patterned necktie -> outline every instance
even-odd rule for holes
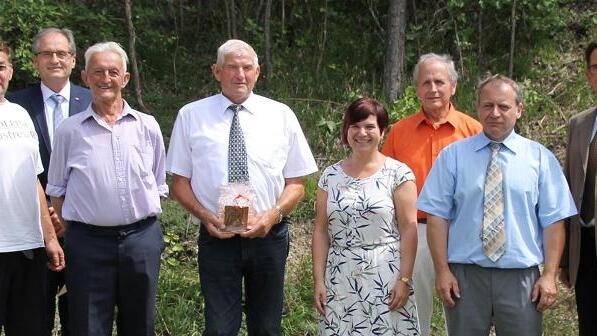
[[[244,137],[237,113],[243,108],[242,105],[237,104],[233,104],[228,107],[234,113],[231,125],[229,136],[228,163],[228,183],[249,183],[249,178],[246,149]]]
[[[503,182],[502,172],[497,160],[498,153],[501,145],[498,143],[491,143],[491,159],[487,169],[484,190],[483,219],[481,238],[482,239],[484,254],[491,260],[495,262],[504,254],[506,237],[505,233],[504,208],[504,202],[502,180]]]
[[[50,98],[55,104],[55,106],[53,112],[53,125],[54,135],[56,131],[56,130],[64,118],[62,107],[62,103],[64,102],[65,98],[59,94],[55,94],[50,97]]]

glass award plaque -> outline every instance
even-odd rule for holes
[[[219,230],[227,232],[239,233],[247,231],[247,227],[249,215],[254,213],[253,205],[254,197],[253,189],[249,185],[241,184],[229,184],[221,187],[219,201],[219,205],[220,211],[219,215],[223,223]]]

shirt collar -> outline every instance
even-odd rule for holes
[[[245,110],[252,114],[254,114],[257,109],[257,104],[255,96],[252,91],[248,98],[243,102],[240,104],[243,106],[243,110]],[[226,112],[226,111],[231,104],[235,104],[222,94],[220,94],[220,110]]]
[[[53,91],[41,81],[40,86],[44,103],[48,101],[52,95],[56,94],[60,94],[62,96],[66,99],[66,103],[70,101],[70,81],[67,81],[67,83],[59,92],[55,92]]]
[[[597,132],[597,117],[596,117],[594,122],[593,125],[590,141],[591,143],[594,137]],[[594,109],[594,113],[597,113],[597,105]]]
[[[522,137],[513,130],[503,141],[499,142],[509,150],[516,154],[520,150],[521,146],[521,141]],[[487,147],[490,143],[495,142],[487,137],[485,133],[481,132],[476,136],[474,137],[473,148],[476,151],[480,150],[483,148]]]
[[[92,108],[93,104],[91,102],[85,111],[81,112],[83,114],[83,118],[81,120],[81,125],[90,118],[93,118],[96,122],[101,123],[99,122],[104,120]],[[117,121],[122,119],[128,116],[132,117],[138,120],[139,118],[138,112],[131,108],[127,102],[123,98],[123,109],[122,113],[117,120]]]
[[[449,102],[449,110],[446,118],[446,122],[444,123],[448,123],[451,125],[455,128],[457,128],[459,120],[458,119],[456,114],[456,110],[451,102]],[[434,124],[433,123],[433,122],[427,118],[423,110],[423,107],[421,106],[418,112],[415,116],[416,120],[415,119],[416,123],[417,126],[426,121],[430,125]]]

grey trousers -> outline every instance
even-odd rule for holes
[[[533,286],[540,274],[537,266],[524,269],[508,269],[486,268],[471,264],[449,264],[450,269],[457,279],[461,294],[461,298],[456,301],[456,305],[451,308],[445,307],[447,326],[450,335],[467,336],[477,336],[488,335],[492,322],[495,326],[497,336],[542,335],[542,314],[536,310],[536,304],[531,302],[531,298]]]

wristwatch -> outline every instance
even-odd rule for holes
[[[280,223],[282,220],[284,216],[284,214],[281,206],[277,204],[275,205],[275,209],[278,213],[277,223]]]
[[[405,283],[406,285],[411,286],[412,282],[412,279],[408,277],[401,276],[400,278],[399,276],[399,280]]]

